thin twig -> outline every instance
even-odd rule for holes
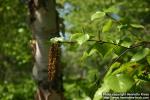
[[[100,40],[96,40],[92,39],[94,40],[90,39],[87,41],[91,42],[90,41],[96,42],[102,44],[107,43],[105,44],[110,44],[114,45],[128,49],[132,49],[140,46],[148,45],[149,44],[150,46],[150,42],[148,41],[142,41],[136,44],[132,45],[129,47],[122,46],[121,44],[114,43]],[[78,42],[74,41],[59,41],[59,43],[63,43],[74,44]]]

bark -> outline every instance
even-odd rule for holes
[[[47,42],[51,39],[49,38],[58,37],[59,35],[59,26],[58,15],[55,6],[56,5],[55,0],[29,0],[28,4],[30,15],[30,24],[34,39],[35,46],[34,50],[35,54],[34,52],[35,63],[33,69],[33,76],[38,85],[38,87],[36,95],[35,100],[62,100],[62,83],[60,66],[59,61],[60,54],[59,45],[55,46],[57,44],[53,44],[51,45]]]

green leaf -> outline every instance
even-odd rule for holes
[[[131,61],[135,62],[136,61],[142,60],[144,58],[148,55],[150,50],[148,49],[150,48],[147,48],[139,50],[136,54],[132,56]]]
[[[110,89],[109,89],[108,85],[104,84],[96,91],[96,92],[94,96],[93,100],[102,100],[102,93],[107,92],[109,92]]]
[[[119,31],[120,31],[124,29],[126,30],[128,27],[128,25],[126,24],[122,25],[118,25],[117,27]]]
[[[130,23],[131,27],[136,28],[140,28],[144,29],[144,26],[139,24],[131,24]]]
[[[118,46],[116,45],[113,49],[114,53],[119,56],[120,55],[127,49],[124,47]]]
[[[97,11],[99,12],[97,12],[91,16],[91,21],[98,19],[103,19],[101,18],[105,17],[105,12]]]
[[[112,20],[110,20],[112,19],[108,20],[108,23],[107,21],[103,27],[102,32],[108,32],[110,29],[112,25]]]
[[[121,46],[123,46],[129,48],[132,44],[132,40],[129,38],[128,37],[124,38],[124,39],[120,41]]]
[[[104,44],[96,43],[95,43],[94,47],[98,52],[102,54],[103,58],[106,54],[107,56],[107,52],[108,54],[113,48],[112,49],[113,45],[112,44],[108,44],[102,43]]]
[[[123,41],[121,44],[121,46],[129,48],[132,44],[132,42],[130,41]]]
[[[147,56],[147,61],[150,66],[150,56]]]
[[[85,51],[83,54],[83,57],[82,55],[81,60],[83,60],[95,53],[97,50],[95,49],[91,49],[90,52]]]
[[[97,81],[97,79],[99,76],[98,77],[99,73],[98,75],[99,71],[97,69],[93,69],[88,71],[87,70],[87,75],[86,76],[89,82],[90,80],[91,82],[92,83],[93,81]],[[92,84],[92,85],[93,85],[94,84]]]
[[[71,41],[74,40],[72,41],[77,41],[78,44],[81,45],[85,42],[90,38],[88,34],[78,33],[74,34],[73,34],[70,39]]]
[[[107,73],[105,76],[106,77],[110,75],[114,69],[118,68],[120,65],[120,63],[118,62],[114,62],[116,63],[112,64]]]
[[[116,75],[112,75],[108,77],[104,80],[104,83],[108,85],[109,88],[115,92],[125,92],[129,90],[134,84],[134,80],[126,74],[118,74]]]
[[[119,69],[115,70],[112,74],[113,75],[126,71],[129,67],[136,66],[138,64],[135,62],[127,62],[129,63],[122,64]]]
[[[109,12],[116,13],[120,12],[119,11],[118,7],[113,5],[114,6],[111,6],[103,11],[107,13]]]

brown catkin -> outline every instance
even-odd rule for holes
[[[54,80],[54,79],[56,76],[57,71],[59,63],[59,49],[60,51],[59,44],[57,43],[53,43],[50,48],[49,51],[48,65],[48,78],[50,81]]]

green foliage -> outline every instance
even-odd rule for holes
[[[31,54],[31,50],[29,46],[29,41],[31,38],[31,32],[29,32],[27,7],[19,0],[1,0],[0,3],[0,20],[1,18],[0,25],[0,73],[0,100],[33,100],[33,96],[35,89],[35,85],[30,77],[31,75],[33,63],[32,65],[32,61],[33,62]]]
[[[108,22],[106,22],[106,23],[103,27],[102,32],[108,32],[110,29],[112,25],[112,20],[108,20]]]
[[[101,84],[103,85],[99,88],[98,89],[95,94],[93,100],[101,100],[102,98],[102,94],[109,91],[110,89],[107,84]]]
[[[8,83],[6,82],[0,85],[0,94],[1,92],[0,97],[0,99],[3,100],[33,100],[35,91],[35,88],[36,90],[34,82],[30,79],[31,80],[27,79],[24,78],[24,80],[22,80],[22,83]]]
[[[70,38],[71,41],[78,41],[76,42],[80,45],[87,41],[89,39],[89,35],[87,34],[79,33],[75,33],[77,34],[73,34]]]
[[[130,0],[122,1],[112,1],[100,0],[102,1],[94,0],[85,0],[79,1],[65,0],[60,3],[64,4],[67,3],[71,5],[72,9],[69,14],[64,15],[64,17],[68,23],[66,25],[71,26],[66,29],[68,38],[69,38],[65,40],[71,42],[76,41],[79,45],[81,42],[82,46],[76,46],[72,45],[64,44],[65,48],[65,55],[63,55],[64,60],[63,61],[65,65],[66,70],[69,70],[70,72],[64,72],[64,78],[65,84],[73,86],[70,90],[66,85],[64,87],[66,91],[65,94],[68,99],[76,98],[77,99],[86,99],[83,97],[88,97],[95,100],[102,100],[102,93],[105,92],[149,92],[150,84],[149,78],[150,64],[149,39],[150,35],[149,34],[150,30],[149,29],[150,25],[149,24],[150,20],[148,18],[150,10],[149,6],[150,2],[141,0],[128,1]],[[89,35],[87,39],[85,35]],[[68,35],[69,33],[74,35]],[[77,32],[79,34],[73,34]],[[72,78],[66,78],[67,76]],[[75,39],[71,39],[73,37]]]
[[[92,21],[97,19],[101,19],[105,17],[106,13],[104,12],[99,11],[97,12],[96,13],[92,15],[91,19]]]
[[[127,62],[129,63],[125,63],[120,66],[120,68],[116,69],[113,73],[112,71],[112,75],[114,75],[120,73],[121,73],[128,70],[129,68],[133,66],[137,66],[138,65],[134,62]]]
[[[104,84],[108,84],[107,85],[109,88],[110,89],[114,91],[115,92],[125,92],[129,90],[130,88],[131,90],[131,88],[134,84],[134,80],[126,74],[117,74],[115,75],[111,75],[107,77],[104,81]]]
[[[137,24],[129,24],[134,28],[143,28],[144,30],[144,26]]]
[[[147,61],[150,66],[150,56],[147,56]]]
[[[131,61],[137,61],[141,60],[147,56],[150,52],[149,48],[143,48],[145,49],[138,50],[138,52],[136,54],[132,56]]]
[[[17,70],[17,72],[21,74],[21,71],[26,72],[28,72],[29,69],[31,69],[31,64],[32,60],[31,53],[29,47],[29,41],[31,37],[31,32],[29,32],[29,31],[26,19],[27,19],[27,10],[25,6],[18,0],[10,1],[12,0],[6,0],[4,1],[0,1],[0,20],[1,18],[0,27],[0,33],[1,35],[0,40],[1,44],[0,51],[0,61],[1,59],[0,66],[1,70],[0,75],[1,79],[4,80],[13,80],[12,77],[13,76],[17,75],[12,73],[14,72],[12,71]],[[3,72],[5,72],[5,74],[3,75]],[[5,75],[9,75],[7,76],[6,77]],[[2,76],[4,76],[4,77],[1,77]]]
[[[93,45],[96,50],[104,57],[109,54],[110,51],[111,53],[112,49],[112,45],[111,44],[101,43],[103,44],[97,43],[96,43]]]

